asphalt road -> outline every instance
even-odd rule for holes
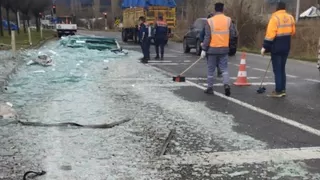
[[[223,89],[221,86],[221,79],[216,79],[216,86],[214,90],[219,94],[215,96],[210,96],[206,95],[202,92],[206,85],[206,64],[205,60],[201,61],[185,74],[191,87],[182,87],[174,93],[191,102],[203,102],[209,109],[233,116],[234,120],[237,125],[232,128],[239,133],[248,135],[257,140],[267,143],[267,147],[271,149],[288,148],[319,147],[320,143],[319,137],[320,135],[320,105],[319,101],[320,97],[320,76],[315,63],[293,60],[289,60],[287,64],[287,96],[283,99],[275,99],[267,97],[266,94],[257,94],[256,91],[269,61],[270,57],[263,57],[259,55],[251,54],[247,54],[246,58],[248,79],[252,85],[247,87],[242,87],[232,86],[232,95],[230,99],[223,96]],[[180,73],[198,58],[194,53],[183,54],[181,43],[170,42],[165,51],[165,59],[162,61],[151,60],[148,66],[154,67],[168,76],[168,81],[171,81],[171,77]],[[236,56],[229,58],[229,72],[233,83],[236,79],[242,52],[238,52]],[[270,68],[265,81],[265,86],[269,94],[274,88],[274,82],[272,68]],[[312,161],[300,159],[310,165],[309,170],[320,172],[318,160]],[[122,43],[123,48],[138,51],[140,51],[140,47],[130,42],[126,43]],[[120,41],[120,34],[98,32],[95,34],[117,37]],[[151,48],[151,57],[155,57],[155,52],[153,46]],[[226,151],[226,148],[217,148],[216,151],[222,150]],[[211,127],[214,129],[220,127]]]
[[[118,57],[111,53],[84,49],[63,48],[52,42],[39,50],[47,53],[51,52],[56,67],[41,67],[35,66],[25,67],[9,82],[8,91],[1,95],[0,101],[11,101],[19,114],[27,120],[46,123],[63,122],[75,122],[81,124],[93,124],[110,123],[125,119],[130,121],[110,129],[101,129],[30,127],[12,124],[6,127],[7,120],[0,119],[0,179],[21,179],[22,174],[29,170],[46,170],[47,174],[37,179],[159,179],[211,179],[234,180],[245,179],[279,179],[283,180],[306,179],[320,179],[320,132],[319,121],[320,109],[318,104],[320,83],[315,64],[293,61],[288,62],[288,96],[283,99],[272,99],[263,94],[256,94],[261,75],[268,62],[268,57],[264,58],[256,55],[247,54],[247,68],[249,81],[254,84],[248,87],[240,87],[232,86],[232,97],[224,97],[220,79],[216,79],[215,96],[203,94],[205,87],[206,67],[205,60],[199,63],[185,75],[188,81],[184,83],[172,82],[172,76],[177,75],[198,58],[195,54],[185,54],[181,52],[182,44],[170,42],[166,48],[165,61],[151,61],[147,66],[138,62],[140,47],[131,43],[121,43],[124,49],[129,49],[129,56]],[[241,54],[230,58],[230,75],[235,82]],[[82,31],[78,33],[120,38],[120,32],[107,32]],[[171,129],[175,129],[165,154],[158,156]],[[266,86],[269,93],[273,88],[273,76],[269,71]],[[38,54],[38,50],[32,50],[25,55],[26,61]],[[151,47],[152,58],[155,50]]]

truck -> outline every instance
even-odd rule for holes
[[[135,43],[139,43],[138,34],[139,28],[139,24],[138,20],[140,16],[146,17],[146,22],[152,27],[154,27],[156,21],[158,16],[161,14],[168,25],[169,37],[172,37],[174,30],[176,26],[176,2],[173,0],[135,0],[137,1],[129,0],[123,0],[122,3],[123,14],[122,21],[122,30],[121,28],[122,36],[122,41],[125,42],[132,39]],[[151,41],[153,41],[153,37],[151,37]]]
[[[62,17],[57,17],[57,20],[56,29],[58,37],[61,38],[62,36],[75,35],[75,34],[77,31],[77,24],[73,24],[72,21],[73,18],[70,16],[64,16]]]

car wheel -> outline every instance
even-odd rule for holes
[[[201,45],[200,40],[197,40],[196,45],[196,54],[199,56],[201,53]]]
[[[185,38],[183,41],[183,47],[184,53],[189,53],[190,51],[190,49],[188,45],[187,46],[187,42]]]
[[[230,49],[228,55],[230,56],[234,56],[236,54],[237,50],[236,48],[232,48],[234,49]]]

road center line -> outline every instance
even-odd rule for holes
[[[264,72],[266,71],[266,69],[254,68],[251,69]],[[294,78],[298,78],[298,76],[287,74],[286,75],[287,77]],[[272,71],[267,71],[270,72]]]
[[[264,72],[266,71],[266,69],[254,68],[251,69],[256,70]],[[268,72],[270,72],[269,70]]]
[[[220,165],[231,164],[235,165],[248,164],[252,164],[268,162],[281,163],[290,161],[303,160],[320,159],[320,147],[308,147],[304,148],[297,148],[279,149],[257,150],[236,151],[228,152],[201,153],[192,154],[188,153],[183,155],[182,157],[178,155],[166,155],[162,157],[165,159],[171,160],[175,163],[182,164],[213,165]]]
[[[312,79],[304,79],[311,82],[313,82],[320,83],[320,80]]]
[[[183,52],[181,51],[176,50],[172,49],[170,49],[170,51],[183,54]]]
[[[289,125],[300,129],[307,132],[315,135],[320,136],[320,130],[316,129],[306,125],[299,123],[295,121],[278,115],[267,111],[258,107],[256,107],[252,105],[234,98],[225,96],[224,94],[214,91],[215,95],[222,98],[230,101],[234,103],[254,111],[264,115],[267,116],[268,116],[276,120]],[[202,86],[187,80],[186,81],[186,82],[192,84],[193,86],[203,90],[204,90],[207,88]],[[150,66],[160,71],[169,76],[175,76],[168,72],[156,67],[152,66]]]

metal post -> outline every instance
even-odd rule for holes
[[[15,57],[16,51],[16,42],[15,35],[15,31],[11,31],[11,43],[13,56]]]
[[[28,27],[28,34],[29,40],[29,44],[32,45],[31,31],[30,27]]]
[[[17,11],[17,15],[18,25],[17,25],[20,30],[20,15],[19,11]]]
[[[300,13],[299,15],[300,9],[300,0],[297,0],[296,9],[296,24],[298,22],[299,18],[299,17]]]
[[[41,24],[40,29],[40,34],[42,40],[43,38],[43,28]]]
[[[318,64],[317,65],[320,73],[320,39],[319,37],[318,48]]]

